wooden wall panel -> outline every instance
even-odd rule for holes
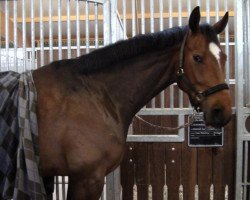
[[[182,142],[182,162],[181,171],[182,169],[181,177],[181,181],[183,185],[184,189],[184,199],[187,200],[193,200],[195,199],[195,195],[194,193],[195,189],[195,185],[197,184],[197,159],[197,149],[188,147],[188,135],[189,134],[185,134],[185,140],[183,144]],[[186,132],[187,133],[187,129]]]
[[[134,145],[130,143],[131,144],[127,145],[126,152],[124,156],[124,158],[121,165],[121,185],[123,189],[122,198],[128,200],[133,200],[133,187],[135,182],[134,178],[135,174],[134,169],[135,164],[134,163]]]
[[[130,156],[125,156],[125,159],[122,164],[122,181],[124,197],[123,200],[128,200],[133,199],[131,195],[126,193],[131,193],[132,189],[133,179],[135,179],[138,187],[138,200],[144,199],[148,199],[148,187],[151,183],[153,190],[153,200],[163,199],[163,188],[165,181],[168,186],[168,200],[179,200],[179,186],[183,184],[183,198],[186,200],[193,200],[195,196],[194,192],[196,183],[199,187],[199,199],[206,200],[210,200],[210,187],[212,183],[214,186],[214,200],[221,200],[225,198],[225,188],[228,184],[228,200],[234,200],[235,164],[235,115],[232,120],[224,129],[224,147],[219,147],[209,148],[201,147],[197,148],[188,146],[187,138],[188,134],[186,129],[185,134],[185,141],[182,143],[128,143],[128,148],[133,144],[133,153],[129,152]],[[164,126],[176,126],[177,117],[163,116],[143,116],[143,118],[150,122]],[[158,130],[148,126],[139,121],[135,120],[134,127],[134,132],[137,134],[148,133],[166,134],[165,130]],[[136,168],[135,172],[133,172],[133,168],[127,159],[131,159],[132,153]],[[136,177],[129,177],[134,173]],[[164,168],[166,165],[166,172],[164,172]]]

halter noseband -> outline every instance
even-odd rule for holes
[[[191,103],[195,110],[199,112],[200,110],[200,106],[202,102],[208,96],[215,93],[225,89],[229,89],[229,87],[226,83],[222,83],[209,88],[209,89],[202,91],[198,91],[196,88],[190,81],[186,76],[184,72],[183,66],[184,54],[184,48],[186,43],[187,35],[188,37],[188,32],[187,32],[184,37],[181,47],[180,52],[180,59],[179,66],[177,70],[177,84],[180,85],[181,80],[183,83],[183,90],[187,92],[190,98]]]

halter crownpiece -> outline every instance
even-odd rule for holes
[[[180,52],[180,59],[179,66],[176,73],[177,75],[177,84],[180,85],[182,81],[183,82],[182,89],[189,95],[192,106],[196,109],[195,110],[199,112],[200,110],[200,105],[205,98],[210,95],[220,91],[222,90],[229,89],[229,88],[228,84],[224,83],[218,84],[203,91],[198,91],[196,88],[187,77],[185,74],[183,67],[184,53],[184,49],[188,35],[188,32],[187,32],[184,37],[183,41],[181,45]]]

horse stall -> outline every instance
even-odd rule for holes
[[[149,102],[140,110],[130,126],[127,141],[126,153],[120,166],[106,177],[101,200],[178,200],[207,200],[250,200],[249,144],[250,136],[249,115],[250,95],[249,40],[250,6],[248,0],[213,0],[189,0],[185,1],[163,0],[69,0],[2,0],[0,4],[0,71],[13,71],[20,72],[39,68],[53,61],[76,57],[120,40],[127,39],[139,34],[152,33],[176,26],[187,25],[189,16],[193,7],[200,6],[201,14],[201,21],[213,24],[223,17],[226,11],[229,11],[229,22],[224,32],[220,35],[219,40],[223,50],[227,56],[227,61],[225,67],[225,81],[229,84],[233,105],[233,118],[223,129],[217,130],[206,136],[207,140],[202,140],[200,135],[196,135],[195,126],[177,129],[168,127],[178,127],[188,123],[192,118],[194,110],[189,102],[188,96],[184,93],[174,84],[159,94]],[[53,199],[66,199],[68,177],[55,177]]]

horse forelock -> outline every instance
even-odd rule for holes
[[[219,44],[219,42],[216,31],[215,31],[211,25],[205,23],[205,24],[200,25],[200,30],[203,35],[207,38],[208,42],[209,43],[213,42],[214,43]]]
[[[178,44],[182,41],[185,34],[187,30],[187,27],[173,27],[175,28],[168,29],[160,32],[149,34],[136,36],[127,40],[119,41],[114,44],[98,49],[86,55],[80,56],[77,60],[79,67],[79,72],[83,74],[92,73],[102,70],[111,68],[118,65],[127,60],[134,57],[153,52],[164,50],[171,48],[176,44]]]

